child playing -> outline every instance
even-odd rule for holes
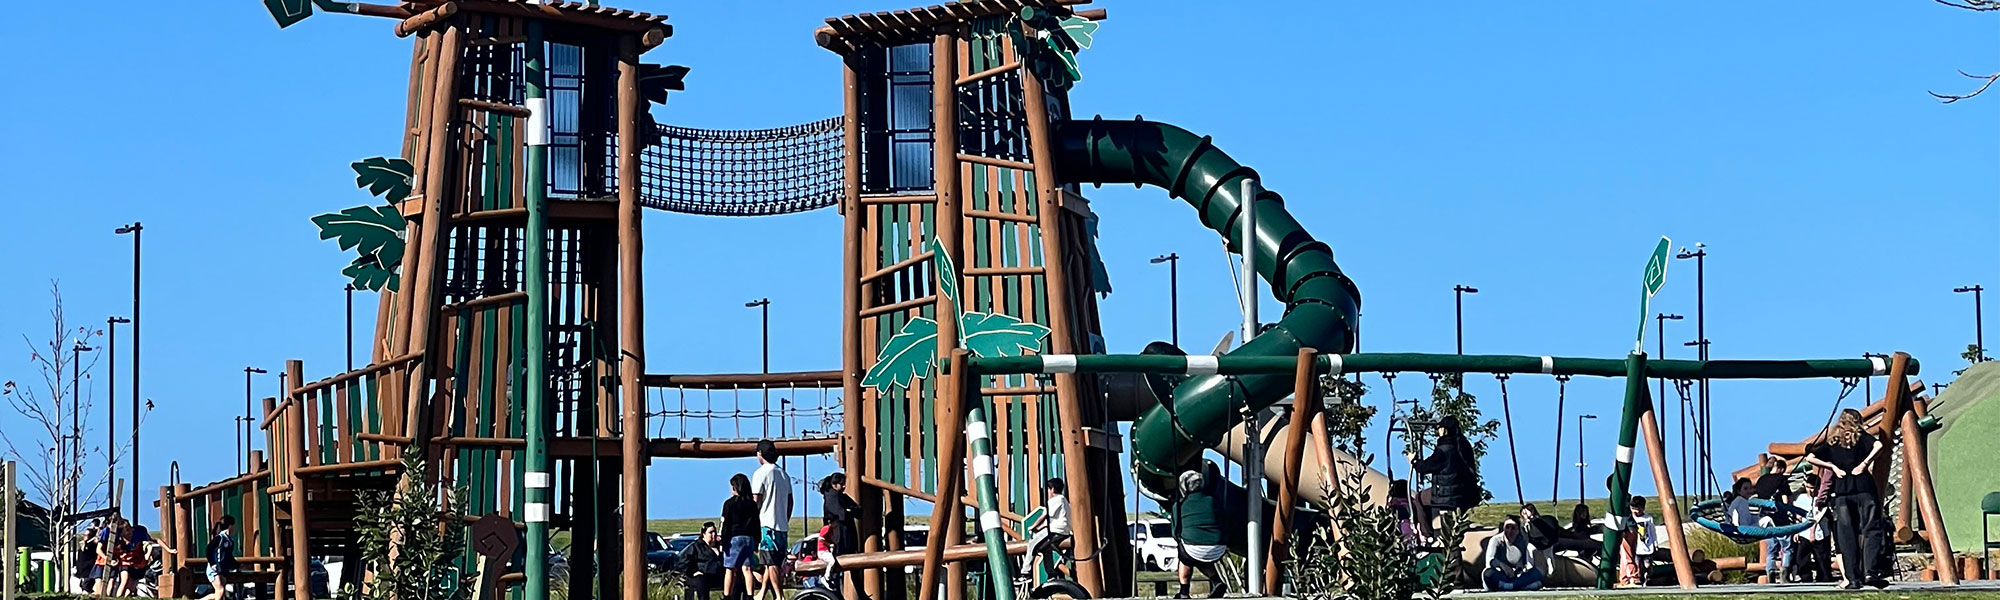
[[[1651,557],[1657,550],[1657,543],[1654,531],[1654,520],[1646,511],[1646,499],[1642,496],[1633,495],[1629,503],[1630,518],[1625,522],[1620,534],[1621,542],[1620,587],[1636,587],[1645,585],[1647,572],[1650,567]]]
[[[1065,497],[1066,485],[1062,478],[1051,478],[1044,484],[1048,497],[1044,504],[1046,517],[1035,526],[1036,531],[1046,528],[1046,535],[1039,538],[1029,552],[1025,574],[1032,576],[1035,567],[1045,553],[1052,558],[1049,571],[1057,577],[1068,578],[1061,560],[1061,545],[1072,538],[1070,508]]]

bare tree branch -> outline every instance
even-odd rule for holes
[[[1928,92],[1933,96],[1940,99],[1942,103],[1948,104],[1980,95],[1995,84],[1996,80],[2000,80],[2000,73],[1985,75],[1976,75],[1962,71],[1958,72],[1967,78],[1984,81],[1977,89],[1967,94],[1957,95],[1940,94],[1936,92]],[[2000,0],[1978,0],[1980,1],[2000,3]],[[1945,0],[1937,0],[1942,2]]]
[[[1993,11],[2000,10],[2000,0],[1935,0],[1937,3],[1956,8],[1975,11]]]

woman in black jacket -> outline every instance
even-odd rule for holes
[[[722,542],[717,526],[712,522],[704,523],[697,539],[683,549],[678,559],[678,566],[686,578],[685,595],[686,600],[709,600],[711,592],[721,584],[723,572]]]
[[[858,503],[846,495],[846,477],[844,473],[836,472],[823,479],[819,485],[819,490],[822,495],[823,521],[832,526],[827,544],[835,556],[850,554],[856,551],[857,521],[860,511]]]
[[[1480,484],[1477,463],[1473,455],[1473,447],[1461,432],[1458,420],[1452,417],[1446,417],[1436,423],[1433,433],[1437,438],[1431,455],[1413,461],[1412,470],[1431,477],[1431,487],[1418,492],[1410,507],[1420,535],[1428,539],[1436,539],[1436,532],[1431,519],[1437,510],[1454,511],[1469,509],[1483,501],[1483,490]]]

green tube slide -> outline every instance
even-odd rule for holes
[[[1254,254],[1256,269],[1286,308],[1282,320],[1227,356],[1294,357],[1303,347],[1336,354],[1351,351],[1360,301],[1357,286],[1339,270],[1329,246],[1312,238],[1285,209],[1280,195],[1264,190],[1253,199],[1242,198],[1242,181],[1261,177],[1214,146],[1210,139],[1162,122],[1093,120],[1060,122],[1056,132],[1057,166],[1067,179],[1082,182],[1154,185],[1195,207],[1204,225],[1220,233],[1239,253],[1246,246],[1235,221],[1246,200],[1256,202],[1255,238],[1247,245]],[[1202,450],[1217,445],[1246,411],[1266,409],[1291,393],[1294,376],[1290,372],[1266,375],[1195,375],[1175,388],[1172,397],[1144,412],[1132,425],[1133,462],[1139,485],[1159,496],[1171,495],[1177,473],[1198,467]]]

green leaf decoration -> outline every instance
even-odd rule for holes
[[[406,199],[412,189],[414,167],[406,160],[398,158],[372,157],[351,163],[351,167],[357,174],[356,185],[391,203],[398,203]]]
[[[1073,15],[1062,20],[1060,28],[1066,37],[1079,49],[1090,49],[1095,34],[1100,24],[1091,20]]]
[[[907,389],[918,380],[926,376],[934,366],[936,354],[937,323],[931,319],[916,317],[905,324],[898,333],[891,337],[878,357],[878,361],[866,373],[860,384],[884,391],[894,388]]]
[[[960,307],[959,299],[958,276],[949,254],[945,250],[940,238],[933,237],[926,245],[928,250],[933,254],[933,261],[936,272],[938,292],[950,300],[955,307]]]
[[[385,288],[393,291],[399,289],[400,276],[398,272],[399,267],[385,267],[376,255],[366,254],[357,258],[340,272],[350,278],[357,289],[366,289],[372,291],[380,291]]]
[[[281,29],[303,20],[312,15],[312,2],[308,0],[264,0],[264,5],[277,22]]]
[[[360,206],[333,213],[316,216],[311,219],[320,228],[320,239],[335,239],[343,250],[353,249],[364,255],[376,255],[382,264],[392,266],[399,264],[404,252],[406,221],[394,206]]]
[[[690,69],[681,65],[662,65],[641,64],[639,82],[641,92],[649,102],[663,105],[667,103],[669,91],[684,91],[684,80]]]
[[[964,347],[975,356],[985,358],[1023,355],[1025,351],[1041,352],[1042,341],[1050,332],[1049,328],[1035,323],[1026,322],[1008,315],[992,313],[966,312],[959,316],[959,328]]]

